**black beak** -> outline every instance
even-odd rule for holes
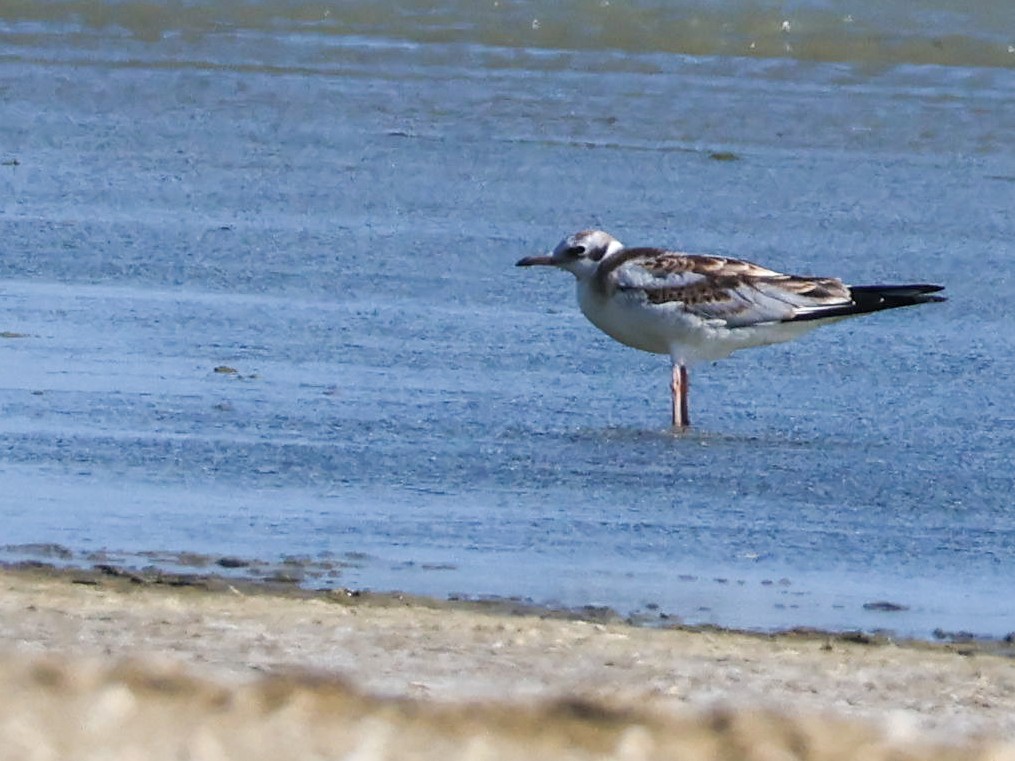
[[[542,265],[553,266],[557,263],[551,256],[545,255],[533,256],[525,257],[516,262],[516,266],[520,267],[524,267]]]

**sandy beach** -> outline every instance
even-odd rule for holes
[[[1015,665],[1003,645],[912,643],[810,632],[769,636],[716,630],[654,629],[493,605],[461,604],[346,591],[308,592],[208,578],[160,578],[93,570],[7,569],[0,574],[0,684],[7,698],[0,706],[0,759],[115,758],[394,758],[1015,759],[1015,682]]]

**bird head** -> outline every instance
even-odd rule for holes
[[[564,238],[549,254],[525,257],[517,262],[516,266],[535,266],[539,265],[554,266],[570,272],[580,279],[591,277],[604,257],[623,249],[623,245],[611,235],[601,230],[585,230]]]

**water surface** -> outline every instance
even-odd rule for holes
[[[890,3],[866,20],[833,15],[820,2],[743,14],[737,4],[510,4],[504,15],[456,3],[304,5],[285,1],[172,5],[60,0],[2,6],[0,27],[0,545],[56,543],[84,556],[102,550],[141,565],[151,552],[182,551],[256,558],[356,558],[319,582],[437,594],[521,596],[540,603],[664,612],[684,620],[747,627],[887,628],[927,637],[935,629],[1001,636],[1015,629],[1015,606],[1002,594],[1014,572],[1011,251],[1015,202],[1015,77],[1009,56],[1010,4]],[[566,274],[515,270],[514,261],[586,226],[602,226],[624,241],[743,256],[789,272],[838,275],[848,282],[924,281],[945,283],[950,302],[873,316],[694,370],[691,434],[668,431],[667,361],[614,344],[583,321]],[[863,606],[878,601],[905,607],[892,613]]]

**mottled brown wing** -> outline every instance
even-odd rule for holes
[[[720,321],[730,328],[796,319],[805,314],[851,304],[850,292],[838,279],[798,277],[783,274],[746,261],[721,257],[692,255],[651,249],[626,249],[621,255],[628,254],[623,261],[616,262],[608,275],[610,284],[618,290],[643,292],[649,303],[659,305],[671,304],[703,319]]]

